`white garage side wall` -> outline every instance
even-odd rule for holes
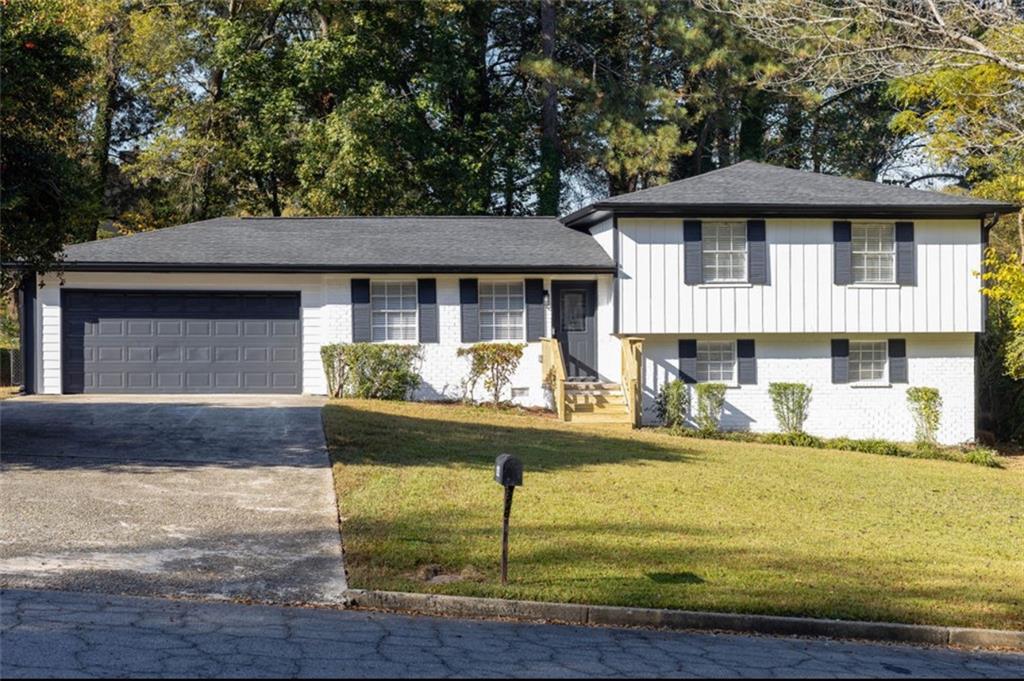
[[[980,270],[982,251],[980,225],[978,219],[915,220],[916,286],[897,286],[892,284],[837,286],[833,283],[833,227],[831,219],[770,218],[766,220],[769,277],[767,285],[728,284],[686,285],[683,278],[683,218],[622,218],[618,220],[620,236],[621,333],[628,334],[675,333],[817,333],[824,332],[857,333],[979,332],[983,331],[981,285],[974,273]]]
[[[939,438],[942,443],[954,444],[974,439],[975,408],[974,393],[975,383],[974,334],[906,334],[909,383],[880,387],[857,387],[847,384],[831,384],[831,341],[834,335],[812,334],[745,335],[755,340],[758,383],[727,388],[723,429],[773,432],[779,430],[767,390],[770,382],[799,382],[812,385],[813,391],[805,430],[811,434],[826,437],[880,438],[907,442],[914,437],[913,421],[907,405],[906,390],[908,386],[929,386],[939,389],[943,402]],[[644,421],[655,424],[654,398],[663,384],[678,377],[678,337],[652,336],[644,340]],[[737,336],[691,335],[687,338],[710,339],[733,339]],[[880,336],[848,335],[850,340],[876,338]],[[691,388],[692,405],[696,402]]]
[[[260,291],[298,291],[301,299],[303,372],[303,392],[309,394],[325,394],[326,383],[320,358],[320,346],[325,342],[326,328],[339,325],[338,318],[344,314],[337,304],[340,289],[337,281],[329,283],[331,277],[323,275],[261,274],[115,273],[65,272],[63,287],[59,278],[52,274],[40,279],[45,285],[38,289],[37,308],[41,351],[37,363],[38,389],[40,393],[57,394],[61,392],[61,315],[60,292],[62,288],[221,291],[243,290]]]

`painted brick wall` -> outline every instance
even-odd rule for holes
[[[975,382],[974,335],[970,333],[906,335],[909,383],[882,387],[859,387],[831,384],[830,335],[814,334],[744,335],[756,342],[758,383],[728,388],[723,424],[726,429],[768,432],[778,430],[768,392],[769,382],[804,382],[814,387],[806,430],[811,434],[830,437],[881,438],[904,441],[913,439],[914,429],[906,398],[907,386],[931,386],[939,389],[944,403],[939,437],[942,442],[952,444],[973,439],[975,418],[974,389]],[[653,401],[661,384],[678,376],[677,337],[656,336],[647,339],[644,346],[645,422],[652,423],[655,419]],[[851,339],[875,337],[850,334]],[[723,336],[695,336],[699,338],[727,338]]]

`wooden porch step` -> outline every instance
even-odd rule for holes
[[[616,383],[590,382],[573,381],[566,381],[565,386],[567,392],[592,391],[621,391],[621,386]]]
[[[584,423],[611,423],[626,424],[630,423],[630,417],[628,411],[618,412],[611,412],[600,410],[595,412],[582,412],[566,411],[566,420],[569,422]]]

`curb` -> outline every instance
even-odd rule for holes
[[[645,627],[678,630],[704,630],[780,636],[800,636],[948,646],[982,647],[1024,650],[1024,631],[980,629],[893,623],[686,611],[679,610],[587,605],[397,592],[350,589],[343,593],[345,608],[393,611],[440,616],[472,618],[500,618],[592,626]]]

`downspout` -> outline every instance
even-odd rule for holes
[[[613,259],[615,266],[615,272],[613,278],[613,334],[617,336],[620,332],[620,298],[619,283],[621,266],[619,260],[620,247],[619,240],[619,235],[618,216],[613,214]]]
[[[20,286],[19,304],[20,320],[20,340],[22,355],[23,390],[24,394],[33,394],[37,391],[36,380],[36,335],[35,331],[36,303],[36,272],[28,271],[23,274]]]

